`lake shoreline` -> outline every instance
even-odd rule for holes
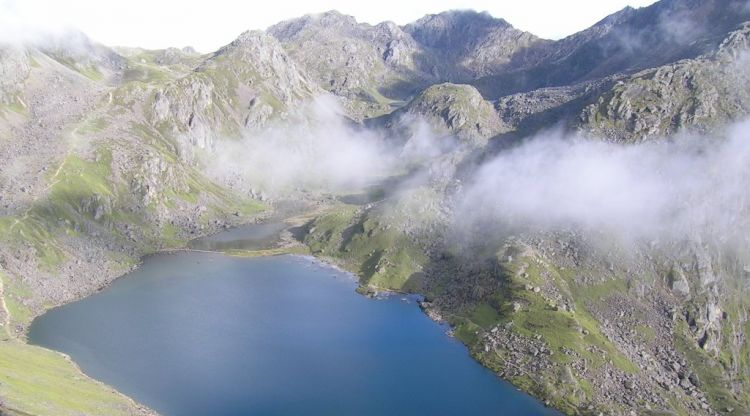
[[[291,394],[299,400],[311,400],[307,390],[296,391],[298,371],[318,377],[315,384],[325,391],[324,400],[352,404],[358,400],[343,398],[335,387],[345,373],[369,384],[370,377],[363,375],[377,368],[389,368],[403,375],[386,377],[423,398],[436,388],[448,389],[441,397],[465,397],[496,410],[519,405],[524,414],[542,404],[526,394],[518,396],[514,387],[475,361],[459,341],[446,336],[445,326],[436,324],[417,307],[415,297],[391,292],[370,300],[353,291],[359,284],[354,274],[309,255],[272,256],[249,260],[214,252],[193,252],[185,250],[144,259],[142,268],[129,279],[120,279],[114,289],[51,314],[36,323],[30,338],[36,343],[64,351],[79,359],[88,374],[118,387],[141,403],[148,403],[164,414],[186,414],[182,404],[176,404],[166,391],[184,388],[164,381],[182,379],[190,386],[199,386],[208,382],[201,377],[193,378],[193,367],[207,369],[207,363],[190,359],[188,366],[180,357],[192,357],[191,351],[216,351],[212,344],[245,345],[237,362],[231,355],[221,356],[221,370],[216,375],[222,382],[206,391],[206,400],[217,400],[219,409],[230,407],[237,387],[256,398],[246,402],[251,407],[276,396],[269,404],[284,409],[295,404],[279,399]],[[260,358],[261,362],[276,362],[291,352],[291,361],[279,375],[287,392],[271,393],[259,386],[251,387],[240,379],[220,374],[227,369],[244,368],[244,360]],[[157,381],[142,384],[128,368],[142,366],[141,356]],[[385,394],[386,403],[394,404],[411,396],[391,396],[393,383],[377,384],[373,394]],[[234,344],[245,337],[234,331],[256,321],[250,334],[257,334],[260,344]],[[158,352],[175,342],[175,360],[167,359],[156,367],[149,361],[166,359]],[[106,327],[123,325],[130,328],[114,338],[99,336]],[[173,336],[163,337],[155,334],[164,325],[174,330]],[[436,361],[436,351],[450,352],[450,359]],[[375,402],[364,414],[383,414]],[[265,333],[268,328],[287,328],[280,339],[277,332]],[[441,377],[420,381],[424,374],[433,372]],[[176,325],[189,316],[195,319],[186,326]],[[227,337],[205,337],[216,330]],[[269,376],[241,370],[264,380]],[[404,354],[425,358],[404,360]],[[445,408],[467,406],[460,401]],[[356,383],[350,386],[361,394],[363,390]],[[210,308],[203,313],[192,315],[202,307]],[[174,374],[176,360],[181,375]],[[448,414],[433,403],[439,414]],[[258,278],[248,279],[245,270]],[[286,321],[280,326],[274,322],[279,319]],[[467,374],[473,374],[472,381],[466,381]],[[182,339],[181,333],[194,334]],[[245,354],[260,347],[256,354]],[[226,318],[241,315],[246,319]],[[297,364],[297,358],[309,356]],[[227,380],[232,384],[224,391]],[[310,372],[310,365],[319,370]]]
[[[268,257],[289,255],[306,259],[319,266],[329,268],[345,275],[356,285],[354,290],[357,295],[367,298],[381,299],[399,296],[406,296],[408,300],[417,303],[421,313],[445,330],[445,334],[461,344],[470,359],[488,371],[492,372],[495,377],[505,383],[511,384],[475,359],[464,345],[453,336],[453,327],[440,316],[433,313],[424,305],[425,299],[424,295],[417,293],[367,287],[362,285],[356,272],[347,269],[346,265],[334,258],[313,255],[305,244],[291,236],[289,230],[294,227],[299,227],[320,213],[319,209],[279,220],[267,215],[263,218],[258,218],[253,222],[242,224],[189,240],[182,247],[161,249],[141,256],[133,267],[90,293],[85,294],[68,302],[48,308],[33,318],[31,322],[49,311],[67,304],[76,302],[103,291],[110,287],[114,282],[124,278],[140,268],[148,258],[160,255],[178,255],[182,253],[201,253],[243,258]],[[276,235],[275,246],[251,250],[209,250],[190,247],[190,243],[202,238],[217,236],[236,228],[272,223],[275,219],[285,225]],[[139,407],[143,408],[147,415],[158,415],[158,413],[113,387],[85,373],[71,357],[61,351],[46,349],[61,355],[73,365],[82,376],[111,389]],[[31,325],[24,327],[24,337],[21,342],[28,343],[28,332]],[[515,389],[528,395],[529,393],[515,387]]]

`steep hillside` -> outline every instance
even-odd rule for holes
[[[381,23],[375,26],[358,22],[352,17],[332,11],[317,15],[311,15],[277,24],[269,28],[268,32],[279,40],[295,61],[299,62],[318,86],[345,99],[352,115],[356,117],[376,115],[390,112],[395,101],[406,98],[420,87],[428,84],[436,78],[426,67],[430,64],[431,58],[423,53],[421,46],[398,26],[390,22]]]
[[[182,77],[167,82],[156,91],[145,114],[151,123],[165,136],[176,140],[179,154],[186,160],[193,158],[196,151],[209,150],[216,139],[240,137],[242,131],[260,129],[271,119],[284,117],[305,99],[309,99],[320,90],[310,84],[274,38],[260,32],[245,32],[233,42],[212,54],[198,65],[195,70]]]
[[[75,61],[75,55],[63,55],[65,49],[40,45],[21,48],[0,66],[29,68],[9,95],[13,101],[4,107],[0,120],[4,139],[0,145],[3,158],[0,173],[3,197],[0,237],[4,315],[3,331],[8,331],[7,357],[19,357],[0,366],[3,377],[18,381],[2,387],[3,408],[12,414],[96,414],[141,414],[149,412],[109,389],[81,375],[70,361],[38,348],[29,347],[19,342],[32,318],[48,308],[92,293],[136,265],[142,254],[183,244],[187,238],[244,221],[260,212],[261,204],[228,193],[178,157],[179,142],[173,137],[164,135],[151,122],[149,103],[157,92],[182,74],[139,60],[131,61],[97,45],[105,59],[89,53],[84,61]],[[43,389],[19,387],[44,374]],[[152,77],[129,80],[124,74],[137,70]],[[80,394],[82,400],[68,398]]]
[[[495,74],[479,79],[474,83],[486,98],[497,98],[504,95],[546,87],[559,86],[591,80],[619,73],[627,73],[709,53],[732,30],[745,21],[750,19],[750,11],[744,1],[728,0],[695,1],[690,0],[664,0],[647,7],[638,9],[627,8],[604,19],[592,27],[558,41],[539,46],[542,50],[534,54],[539,57],[536,63],[516,71]]]
[[[487,139],[507,130],[500,120],[491,103],[485,101],[474,86],[444,83],[430,86],[418,94],[406,105],[383,118],[385,125],[392,128],[416,120],[424,120],[434,129],[434,133],[444,135],[454,135],[459,141],[481,147],[486,144]]]
[[[519,30],[503,19],[494,18],[487,13],[479,13],[472,11],[451,11],[433,15],[429,15],[405,26],[404,31],[408,33],[441,64],[431,70],[438,73],[443,80],[465,81],[472,80],[485,76],[524,67],[540,59],[539,52],[553,43],[539,38],[530,33]]]
[[[390,112],[399,101],[407,99],[426,86],[442,82],[466,82],[483,76],[521,67],[537,59],[538,46],[550,43],[530,34],[516,29],[504,20],[493,18],[487,14],[470,11],[453,11],[425,17],[402,28],[389,21],[374,26],[358,22],[352,17],[332,11],[318,15],[310,15],[278,24],[269,28],[269,33],[280,40],[293,59],[301,64],[319,86],[345,99],[352,116],[356,118],[376,116]]]
[[[694,59],[684,60],[668,65],[642,71],[620,81],[610,90],[600,96],[595,102],[584,109],[581,114],[580,128],[599,136],[621,141],[633,141],[665,136],[686,129],[703,132],[731,121],[737,121],[750,113],[750,77],[747,67],[750,37],[750,25],[745,23],[720,43],[717,51]]]

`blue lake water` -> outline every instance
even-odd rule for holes
[[[292,256],[239,258],[209,253],[185,253],[148,256],[141,267],[103,291],[85,299],[52,310],[34,321],[29,334],[29,342],[68,353],[88,375],[109,384],[166,416],[189,415],[535,415],[556,414],[526,394],[520,392],[471,359],[465,347],[445,334],[446,329],[427,318],[415,302],[396,295],[382,300],[370,299],[353,292],[356,286],[351,276],[305,257]]]

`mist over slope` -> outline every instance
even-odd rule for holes
[[[483,164],[473,177],[468,178],[459,210],[461,218],[512,229],[578,229],[596,232],[612,232],[627,238],[652,239],[702,238],[730,243],[747,243],[748,225],[748,205],[746,192],[750,179],[750,123],[746,121],[728,127],[727,137],[713,136],[682,135],[671,139],[626,146],[574,136],[554,131],[543,133]]]
[[[401,27],[389,22],[368,26],[335,11],[276,24],[266,32],[248,31],[210,55],[177,49],[108,48],[78,33],[12,34],[0,39],[0,257],[3,305],[0,315],[11,350],[33,366],[46,355],[22,344],[24,330],[33,317],[50,307],[90,294],[137,264],[140,255],[183,246],[188,239],[238,224],[261,220],[289,200],[310,208],[309,217],[285,242],[295,250],[308,251],[359,274],[362,293],[390,290],[424,293],[423,309],[434,319],[446,321],[474,358],[520,388],[568,414],[746,414],[750,408],[750,261],[747,257],[750,90],[746,67],[750,36],[750,11],[745,0],[664,0],[644,9],[624,9],[586,30],[556,42],[517,30],[501,19],[470,11],[448,11]],[[2,382],[0,410],[54,415],[83,413],[55,390],[20,393]],[[149,413],[118,395],[83,394],[94,413]],[[24,366],[0,369],[26,383],[36,374]],[[101,394],[101,386],[81,378],[84,390]],[[55,362],[67,374],[76,374],[69,362]]]
[[[331,96],[320,96],[310,102],[304,103],[290,119],[273,123],[257,133],[249,133],[237,140],[220,140],[204,160],[210,174],[227,183],[248,184],[259,192],[280,197],[299,188],[312,192],[339,192],[346,189],[358,189],[367,183],[372,183],[387,177],[395,168],[396,150],[378,133],[355,125],[345,118],[337,101]]]

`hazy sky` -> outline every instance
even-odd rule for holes
[[[277,0],[257,2],[251,1],[209,0],[0,0],[0,38],[11,37],[21,38],[30,32],[41,30],[58,30],[65,27],[78,28],[100,42],[110,45],[139,46],[154,48],[191,45],[203,52],[211,51],[231,41],[240,33],[248,29],[263,29],[281,20],[334,9],[355,16],[358,20],[374,24],[388,19],[402,25],[427,14],[452,9],[471,9],[490,12],[493,16],[504,18],[516,27],[546,38],[559,38],[586,28],[606,16],[627,6],[639,7],[654,3],[654,0],[412,0],[355,1],[351,0]]]

